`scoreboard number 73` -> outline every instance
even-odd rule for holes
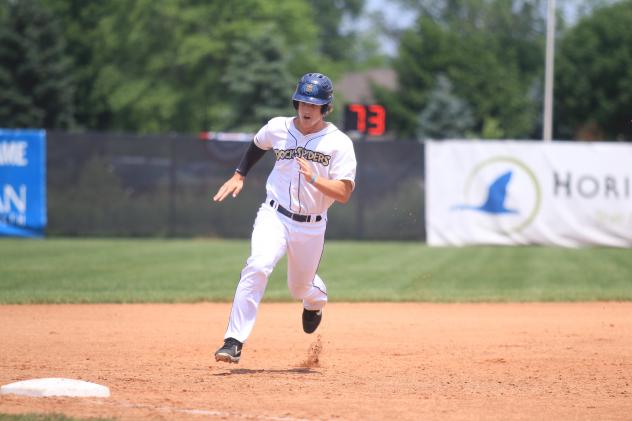
[[[367,104],[350,103],[345,105],[344,120],[344,131],[355,131],[361,134],[365,134],[371,136],[382,136],[386,130],[386,110],[382,105],[376,104],[365,105]]]

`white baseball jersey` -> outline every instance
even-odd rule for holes
[[[322,193],[299,172],[300,167],[295,158],[302,157],[309,161],[315,174],[326,179],[348,180],[355,184],[356,162],[352,141],[334,125],[330,123],[322,130],[305,136],[295,127],[293,117],[278,117],[270,120],[256,135],[254,141],[259,148],[274,151],[276,162],[266,182],[267,200],[261,205],[254,224],[251,242],[251,254],[241,273],[234,299],[225,338],[233,338],[245,343],[254,325],[259,304],[263,296],[270,274],[283,255],[287,254],[287,285],[293,297],[302,300],[304,308],[308,310],[321,310],[327,302],[327,292],[325,283],[316,273],[323,253],[327,210],[335,200]],[[310,215],[309,222],[293,219],[287,216],[288,211],[295,214]]]
[[[276,163],[268,178],[266,186],[268,199],[274,200],[282,206],[294,213],[314,215],[319,214],[326,214],[327,209],[332,205],[334,199],[324,195],[299,173],[299,165],[294,158],[302,157],[309,161],[315,174],[326,179],[348,180],[355,184],[356,160],[351,139],[334,125],[330,123],[319,132],[304,135],[294,126],[294,117],[278,117],[272,119],[258,131],[254,139],[255,144],[261,149],[274,151]]]

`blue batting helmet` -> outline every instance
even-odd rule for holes
[[[320,73],[307,73],[301,77],[297,84],[296,89],[292,97],[293,100],[317,105],[323,105],[330,104],[333,100],[333,85],[330,79],[326,76]]]

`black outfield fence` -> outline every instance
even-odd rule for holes
[[[236,199],[228,198],[223,203],[213,203],[212,197],[222,183],[231,175],[248,143],[227,141],[199,140],[195,135],[125,135],[117,134],[48,132],[47,137],[48,236],[131,236],[249,238],[258,206],[265,198],[265,182],[273,163],[273,154],[269,153],[251,170],[243,191]],[[424,211],[424,152],[422,143],[385,141],[363,142],[354,142],[358,164],[355,192],[347,205],[335,204],[330,208],[327,237],[336,239],[425,240]]]

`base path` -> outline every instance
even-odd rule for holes
[[[629,420],[632,413],[632,303],[462,304],[330,303],[325,309],[322,325],[313,336],[301,332],[301,303],[277,304],[263,302],[253,334],[244,348],[239,365],[214,362],[213,353],[221,344],[231,304],[38,305],[0,306],[0,385],[33,378],[66,377],[97,383],[111,388],[110,398],[67,398],[0,395],[0,413],[55,412],[77,417],[110,417],[123,420],[154,419],[249,419],[260,420],[365,419],[508,420],[518,419]]]

